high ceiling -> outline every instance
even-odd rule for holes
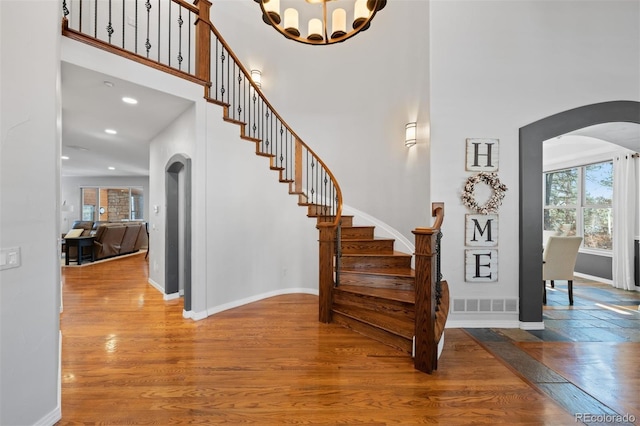
[[[149,176],[149,142],[189,107],[191,101],[144,87],[100,73],[62,62],[62,155],[70,158],[62,160],[62,176]],[[597,125],[575,131],[568,134],[574,136],[586,136],[640,152],[640,124],[615,122]],[[545,144],[547,157],[561,155],[561,149],[585,153],[586,149],[603,149],[602,147],[566,146],[576,138],[554,139]],[[138,100],[136,105],[125,104],[121,99],[126,96]],[[115,135],[105,133],[105,128],[118,131]],[[549,150],[554,144],[556,151]]]

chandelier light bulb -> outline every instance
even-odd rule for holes
[[[289,8],[284,11],[284,28],[287,33],[296,36],[300,36],[299,27],[299,15],[297,10],[293,8]]]
[[[343,8],[338,8],[333,11],[332,16],[332,32],[331,37],[334,38],[341,37],[346,35],[346,12]]]
[[[310,20],[309,19],[308,28],[308,39],[311,40],[320,41],[324,39],[323,35],[322,26],[322,20],[315,18]]]

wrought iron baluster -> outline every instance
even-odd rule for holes
[[[146,50],[146,54],[147,58],[149,58],[150,52],[150,50],[152,46],[150,42],[150,13],[152,6],[150,2],[150,0],[146,0],[145,5],[145,7],[147,11],[147,18],[146,39],[145,46]]]
[[[221,96],[219,100],[224,101],[225,89],[225,84],[224,80],[225,76],[225,68],[224,68],[226,56],[225,55],[225,50],[223,46],[222,48],[222,52],[220,57],[221,63],[221,79],[220,96]]]
[[[138,0],[135,0],[135,6],[134,17],[135,21],[134,34],[134,51],[137,55],[138,51]]]
[[[66,17],[70,14],[70,12],[67,6],[67,4],[66,0],[63,0],[62,4],[63,16]]]
[[[111,43],[111,38],[114,31],[112,24],[112,2],[113,1],[109,0],[108,5],[108,24],[106,28],[108,35],[108,41],[110,45]]]
[[[191,32],[193,27],[191,24],[191,13],[189,13],[188,28],[189,28],[188,35],[189,35],[188,40],[188,68],[188,72],[191,73],[191,61],[192,63],[191,56]],[[217,51],[217,46],[216,48],[216,53]]]
[[[242,104],[242,73],[239,68],[235,65],[235,61],[234,64],[234,68],[238,68],[238,77],[237,75],[238,87],[237,108],[237,112],[238,114],[237,119],[240,120],[243,111]]]
[[[335,250],[336,254],[335,259],[335,285],[336,287],[340,285],[340,278],[341,258],[342,254],[341,241],[341,232],[342,220],[340,220],[336,229],[336,235]]]
[[[168,65],[171,66],[171,27],[172,29],[171,20],[171,14],[173,2],[168,2],[168,44],[167,42],[168,48]]]
[[[160,61],[161,54],[160,56],[161,41],[161,30],[160,32],[161,26],[161,7],[160,0],[158,0],[158,20],[157,31],[158,35],[157,40],[157,56],[156,61]]]
[[[126,25],[125,16],[125,3],[123,0],[122,11],[122,47],[124,50],[125,46],[125,29]]]
[[[316,193],[315,188],[317,180],[315,173],[315,162],[313,157],[311,157],[311,166],[310,164],[311,170],[311,178],[312,182],[311,183],[311,196],[310,200],[311,204],[318,204],[315,202],[316,198],[315,197]]]
[[[184,22],[182,16],[182,6],[179,6],[179,16],[178,20],[179,30],[179,37],[178,46],[179,46],[177,59],[178,61],[178,68],[179,70],[183,69],[181,67],[183,59],[182,52],[182,27]]]
[[[94,38],[97,38],[97,31],[98,25],[97,21],[98,11],[98,0],[95,0],[94,3]]]
[[[441,244],[442,232],[438,231],[436,235],[436,287],[435,291],[436,304],[435,308],[438,312],[440,308],[440,303],[442,296],[442,286],[441,282],[442,278],[441,269]]]

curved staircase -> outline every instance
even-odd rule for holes
[[[332,172],[286,123],[251,79],[249,74],[209,19],[211,3],[207,1],[172,0],[154,7],[149,3],[133,3],[140,14],[140,22],[160,21],[162,7],[170,14],[172,10],[180,18],[167,23],[168,29],[157,29],[157,34],[151,37],[147,29],[146,38],[136,32],[133,40],[125,39],[123,29],[121,44],[116,44],[117,31],[113,32],[111,2],[106,15],[98,16],[99,10],[94,11],[93,21],[108,22],[106,34],[96,30],[90,33],[82,30],[82,13],[74,13],[76,4],[63,1],[63,35],[202,85],[206,101],[223,107],[223,120],[240,126],[240,138],[255,144],[255,154],[269,159],[269,167],[278,173],[279,181],[288,185],[290,193],[298,198],[298,204],[307,208],[307,215],[316,219],[319,232],[319,318],[321,322],[335,322],[414,356],[415,369],[429,373],[437,368],[437,349],[447,317],[449,304],[447,282],[440,279],[439,240],[444,207],[441,203],[434,203],[432,210],[437,219],[432,228],[415,228],[415,271],[412,267],[413,255],[395,251],[393,239],[376,238],[374,226],[353,226],[353,216],[342,216],[342,192]],[[177,62],[160,53],[160,45],[171,46],[171,33],[178,34]],[[157,40],[158,53],[155,58],[150,40]],[[159,39],[168,34],[169,40],[163,45]],[[138,50],[138,46],[146,46],[146,55]],[[183,65],[183,53],[189,56]],[[134,22],[137,27],[138,13]]]

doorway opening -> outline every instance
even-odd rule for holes
[[[543,210],[542,187],[542,158],[543,141],[580,129],[600,124],[619,122],[640,124],[640,102],[630,101],[613,101],[584,106],[553,115],[520,128],[519,149],[519,264],[520,322],[526,327],[526,323],[531,323],[532,328],[542,324],[542,249]]]
[[[191,188],[191,160],[185,154],[176,154],[168,161],[165,171],[166,211],[165,240],[165,294],[182,294],[185,312],[191,311],[191,296],[192,292],[191,283]]]

